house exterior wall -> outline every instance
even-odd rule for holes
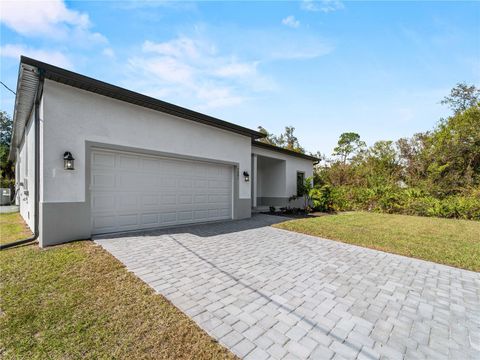
[[[252,153],[261,156],[263,156],[280,160],[284,160],[285,168],[285,184],[283,193],[275,192],[276,196],[267,196],[272,194],[264,188],[268,185],[260,179],[268,172],[268,168],[263,168],[263,170],[259,164],[257,172],[258,175],[257,190],[258,195],[257,200],[257,206],[292,206],[299,207],[303,206],[303,199],[299,199],[289,202],[288,200],[292,195],[296,195],[297,191],[297,172],[303,172],[306,178],[313,175],[313,161],[270,150],[258,147],[252,144]]]
[[[285,197],[286,191],[286,161],[282,160],[272,160],[268,158],[257,157],[257,169],[258,173],[257,184],[257,197]]]
[[[244,136],[127,103],[65,85],[46,79],[44,87],[43,169],[43,194],[40,205],[41,221],[40,245],[44,246],[66,241],[89,237],[91,229],[90,218],[89,169],[91,145],[102,144],[113,149],[138,149],[145,152],[166,155],[170,154],[187,158],[211,160],[231,164],[236,167],[234,183],[234,218],[250,217],[250,184],[238,176],[251,168],[251,138]],[[63,169],[63,155],[64,151],[70,151],[75,159],[75,170],[67,171]],[[62,228],[62,220],[73,225]]]
[[[16,201],[19,205],[21,215],[31,230],[34,231],[35,207],[35,137],[34,114],[34,110],[32,113],[28,121],[22,141],[18,149],[17,158],[16,177],[17,197]]]

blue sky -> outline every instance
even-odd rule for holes
[[[459,81],[480,85],[480,2],[357,2],[323,1],[275,2],[236,2],[92,1],[60,1],[28,2],[6,0],[0,4],[1,80],[15,89],[20,54],[25,55],[254,129],[260,125],[277,134],[287,125],[293,125],[301,142],[308,151],[330,154],[341,132],[356,131],[369,145],[378,140],[393,140],[431,129],[439,118],[450,113],[438,102]],[[12,115],[14,96],[1,87],[1,108]]]

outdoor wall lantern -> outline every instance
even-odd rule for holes
[[[244,171],[243,174],[245,181],[245,182],[249,182],[250,179],[249,174],[247,171]]]
[[[72,155],[71,152],[67,151],[64,154],[64,169],[67,170],[74,170],[74,160],[75,160]]]

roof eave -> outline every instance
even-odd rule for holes
[[[89,77],[36,60],[28,57],[22,56],[21,63],[30,65],[45,71],[45,78],[61,83],[95,93],[140,106],[148,108],[175,116],[188,120],[194,121],[252,138],[257,139],[265,137],[265,134],[207,115],[188,109],[157,99]]]
[[[22,139],[24,131],[33,108],[39,80],[37,68],[21,62],[19,68],[15,100],[12,128],[12,136],[11,140],[8,160],[12,161],[16,161],[16,150]]]

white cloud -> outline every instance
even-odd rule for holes
[[[306,11],[321,12],[327,13],[336,11],[341,10],[345,8],[344,4],[339,0],[322,0],[318,1],[312,0],[303,0],[301,4],[301,9]]]
[[[115,52],[112,48],[108,47],[106,48],[104,48],[102,52],[103,55],[109,58],[113,58],[112,59],[116,57]]]
[[[222,77],[234,77],[250,75],[254,75],[257,70],[257,66],[258,62],[246,63],[237,63],[233,62],[220,67],[215,71],[215,74]]]
[[[254,92],[263,91],[273,86],[272,81],[259,73],[258,68],[259,63],[255,61],[240,61],[236,56],[220,54],[215,45],[208,41],[201,39],[184,36],[181,36],[165,42],[145,41],[141,47],[141,52],[128,60],[128,68],[130,76],[129,83],[134,82],[137,88],[151,95],[160,94],[176,99],[181,98],[183,102],[187,99],[194,102],[193,106],[200,110],[212,108],[232,106],[240,104],[248,98],[250,93]]]
[[[20,56],[23,55],[42,61],[61,67],[66,68],[73,69],[73,65],[69,58],[62,53],[58,51],[45,50],[39,49],[35,49],[19,44],[7,44],[0,47],[0,53],[1,57],[13,58],[19,60]]]
[[[100,33],[89,31],[92,26],[88,14],[69,9],[62,0],[38,1],[31,1],[17,0],[15,1],[2,1],[0,4],[0,22],[23,36],[34,37],[41,37],[46,36],[52,39],[75,41],[85,43],[104,43],[108,40]]]
[[[168,57],[147,57],[145,58],[137,56],[129,60],[129,63],[132,68],[143,69],[143,72],[149,73],[153,75],[158,79],[170,83],[175,83],[187,85],[193,81],[193,69],[187,64],[174,58]]]
[[[288,16],[282,20],[282,24],[283,24],[290,27],[294,28],[298,28],[300,25],[300,21],[295,19],[296,18],[292,15],[291,15],[289,16]]]
[[[183,57],[196,58],[200,55],[198,53],[200,44],[193,41],[192,39],[183,36],[176,39],[162,43],[156,43],[146,40],[142,46],[142,50],[147,53],[156,53],[160,55],[176,57]]]

